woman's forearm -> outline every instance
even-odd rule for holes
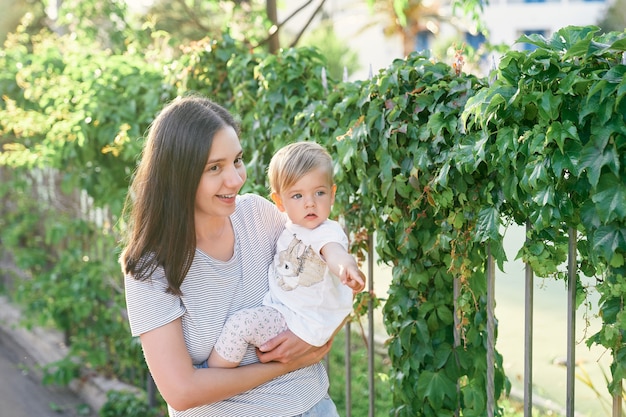
[[[180,318],[165,325],[141,335],[140,337],[146,361],[159,391],[167,403],[176,410],[182,410],[219,401],[247,391],[286,373],[319,362],[328,351],[329,347],[313,349],[307,352],[287,356],[292,359],[282,363],[278,362],[260,363],[233,368],[205,368],[197,369],[193,366],[184,341]]]
[[[168,397],[164,399],[176,410],[183,410],[215,402],[221,401],[254,388],[288,372],[292,369],[287,365],[274,362],[266,364],[254,364],[233,368],[207,368],[195,369],[190,377],[181,384],[168,392]]]

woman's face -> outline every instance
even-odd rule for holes
[[[196,216],[229,216],[234,212],[236,196],[247,178],[245,167],[242,158],[242,148],[236,132],[231,126],[223,128],[216,133],[213,140],[205,168],[202,175],[196,192],[195,209]]]

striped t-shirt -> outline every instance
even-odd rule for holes
[[[191,267],[181,286],[182,297],[166,293],[167,283],[162,269],[158,269],[149,281],[138,281],[129,276],[125,278],[127,308],[132,336],[137,336],[166,324],[181,316],[185,343],[194,364],[199,364],[207,359],[228,317],[234,312],[241,309],[260,306],[268,287],[267,269],[273,258],[276,240],[284,227],[285,218],[267,199],[251,194],[238,197],[235,211],[231,218],[235,235],[235,247],[232,259],[227,262],[216,260],[197,250]],[[173,417],[290,417],[303,413],[315,405],[327,392],[329,380],[321,363],[276,378],[251,390],[223,401],[183,411],[177,411],[169,407],[169,414]],[[250,345],[241,365],[258,362],[254,347]]]

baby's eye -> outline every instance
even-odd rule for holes
[[[290,198],[297,200],[302,198],[302,195],[298,193],[291,196],[293,197]]]
[[[327,193],[325,191],[319,190],[321,191],[317,191],[316,194],[318,196],[323,196]]]

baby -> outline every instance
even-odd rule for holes
[[[293,143],[282,148],[273,156],[268,169],[271,197],[280,211],[286,212],[288,219],[284,231],[278,239],[274,261],[269,270],[269,289],[261,307],[241,310],[230,316],[208,360],[208,367],[236,367],[241,361],[249,344],[260,346],[287,328],[310,345],[321,346],[330,339],[352,310],[353,294],[364,289],[364,277],[353,256],[348,253],[348,238],[338,223],[328,219],[334,201],[336,189],[333,179],[332,159],[326,150],[317,143],[305,141]]]

